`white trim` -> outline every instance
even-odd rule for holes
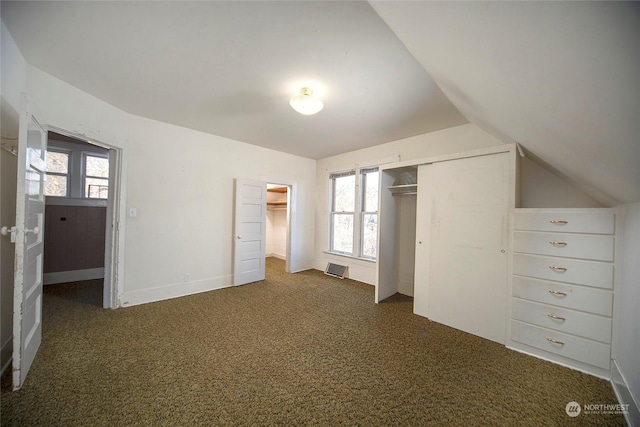
[[[60,272],[44,273],[43,280],[44,285],[48,285],[62,283],[98,279],[104,278],[105,269],[103,268],[95,268],[79,270],[66,271]]]
[[[100,207],[107,207],[107,199],[85,198],[57,197],[59,196],[46,196],[45,203],[48,206],[77,206]]]
[[[7,368],[12,365],[12,359],[13,347],[12,349],[13,338],[11,334],[2,346],[1,351],[1,356],[0,360],[2,360],[2,367],[0,373],[4,373]]]
[[[233,274],[218,277],[188,282],[183,282],[155,288],[125,292],[121,297],[121,307],[127,307],[186,296],[194,294],[216,290],[233,286],[232,285]]]
[[[447,154],[430,157],[427,158],[415,159],[388,164],[380,165],[380,170],[393,169],[404,167],[414,167],[424,164],[428,164],[452,160],[496,154],[508,152],[514,152],[516,148],[515,144],[504,144],[498,146],[488,147],[467,151]]]
[[[106,270],[104,274],[103,308],[118,308],[120,304],[120,296],[124,291],[124,267],[125,245],[125,224],[123,220],[126,216],[126,177],[123,176],[126,169],[127,152],[121,148],[121,141],[117,141],[107,144],[74,132],[70,132],[55,126],[49,125],[47,130],[83,141],[88,144],[109,150],[110,169],[109,176],[109,197],[107,201],[107,224],[105,244],[105,264]],[[101,199],[87,199],[91,200],[105,201]]]
[[[284,255],[273,253],[268,253],[267,252],[266,257],[271,257],[276,258],[281,260],[286,261],[286,255]]]
[[[361,257],[360,257],[353,255],[335,252],[329,251],[323,251],[324,254],[339,257],[349,258],[349,259],[361,261],[368,263],[374,264],[378,263],[376,259]]]
[[[625,419],[628,425],[632,427],[635,426],[640,426],[640,405],[635,401],[626,381],[615,360],[613,360],[612,367],[611,383],[615,394],[620,404],[629,405],[628,412],[624,414]]]

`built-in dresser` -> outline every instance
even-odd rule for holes
[[[605,378],[610,378],[616,219],[615,212],[609,209],[516,209],[514,220],[511,313],[508,346],[548,360]]]

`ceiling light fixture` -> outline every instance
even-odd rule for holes
[[[300,88],[300,94],[295,96],[290,99],[290,104],[293,109],[301,114],[306,115],[312,115],[317,113],[323,109],[323,104],[321,100],[313,96],[313,90],[307,87]]]

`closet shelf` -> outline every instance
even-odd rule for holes
[[[417,194],[417,184],[404,184],[402,185],[394,185],[387,187],[394,195],[408,194]]]
[[[267,202],[267,206],[285,206],[287,205],[287,201],[274,201],[270,202]]]

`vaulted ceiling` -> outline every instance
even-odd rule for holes
[[[467,119],[506,142],[517,142],[524,146],[532,157],[548,166],[606,205],[640,200],[640,33],[640,2],[399,2],[373,1],[374,8]]]
[[[130,113],[311,158],[320,158],[472,121],[505,142],[519,142],[529,154],[606,205],[640,200],[640,48],[640,6],[634,2],[432,2],[428,1],[316,2],[2,2],[2,19],[29,63]],[[325,110],[314,116],[301,116],[289,108],[288,99],[303,85],[312,85],[325,102]]]
[[[462,124],[468,122],[448,100],[422,67],[367,2],[178,1],[106,2],[82,1],[7,2],[2,1],[2,18],[28,63],[129,113],[315,159]],[[301,116],[289,106],[289,99],[304,86],[310,86],[326,105],[316,116]]]

